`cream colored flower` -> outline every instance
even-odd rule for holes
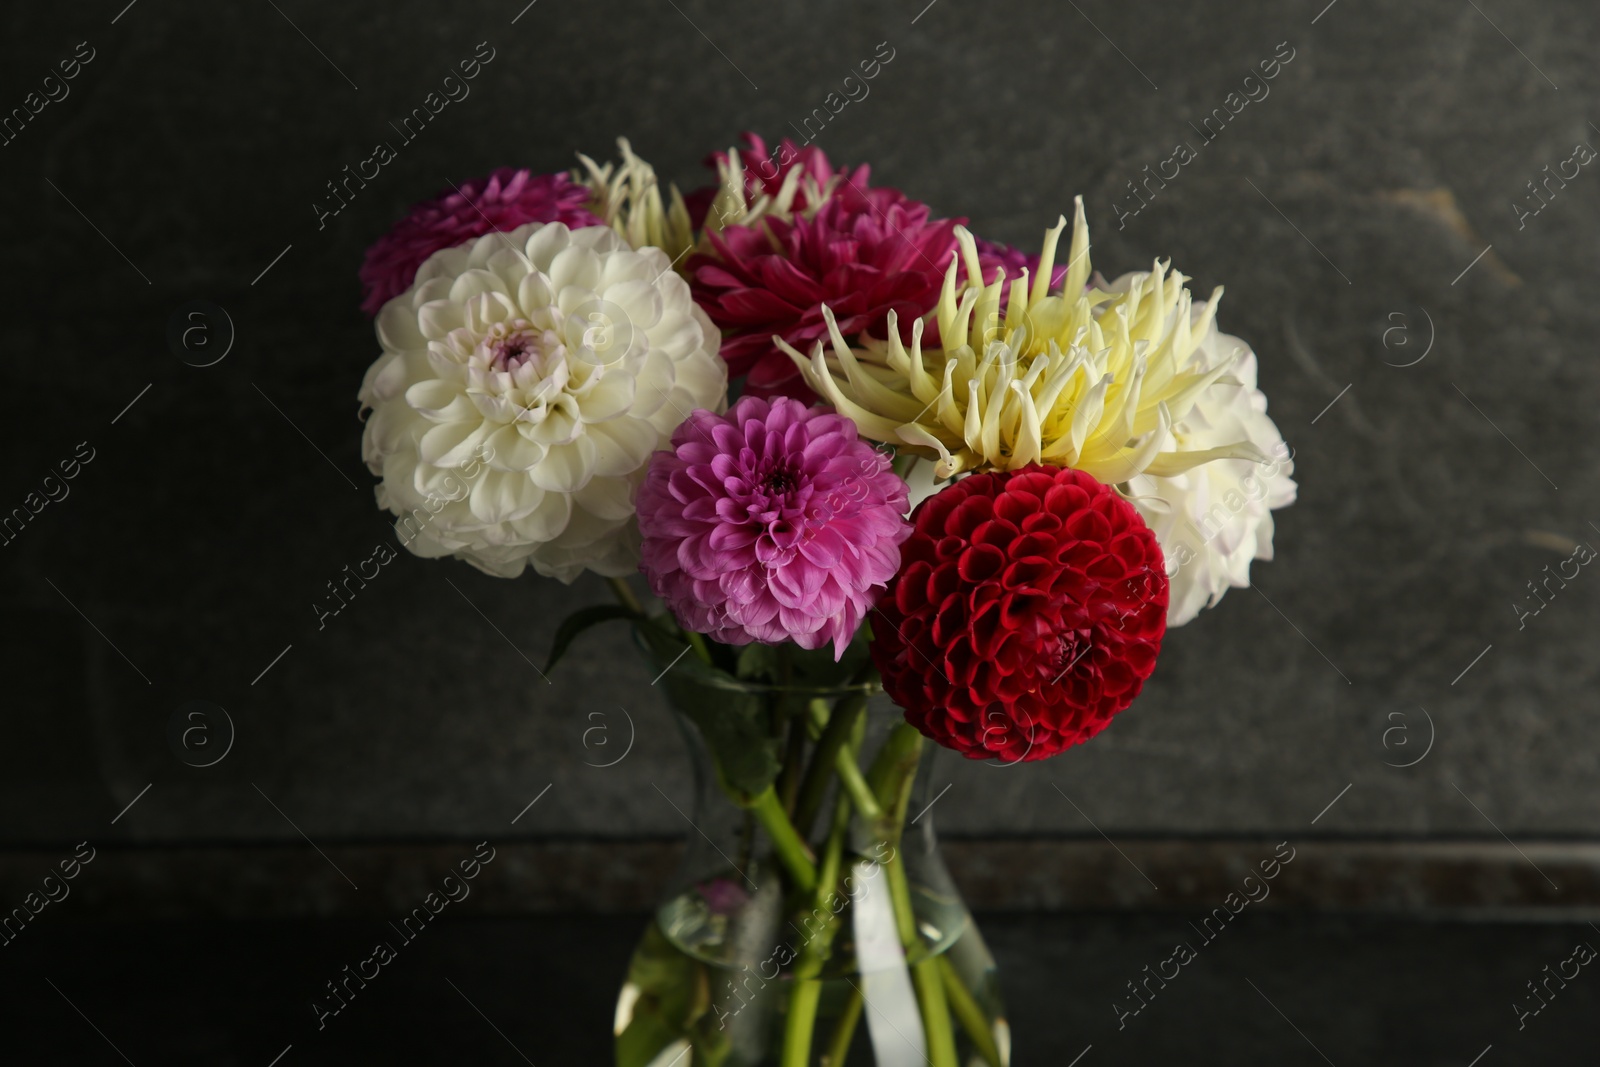
[[[1017,468],[1035,462],[1081,469],[1107,484],[1120,484],[1141,473],[1167,477],[1217,458],[1263,458],[1243,439],[1201,451],[1172,448],[1171,426],[1186,416],[1198,395],[1228,372],[1227,360],[1210,367],[1197,350],[1213,319],[1221,288],[1200,308],[1193,308],[1183,275],[1158,261],[1151,271],[1126,275],[1109,288],[1086,288],[1091,269],[1082,199],[1077,199],[1068,273],[1060,293],[1047,291],[1064,217],[1046,234],[1038,275],[983,286],[975,242],[965,228],[957,228],[966,283],[957,287],[958,263],[953,256],[935,312],[942,348],[923,350],[921,320],[913,326],[911,346],[903,345],[892,313],[886,341],[868,340],[864,349],[851,351],[828,316],[831,352],[819,341],[808,358],[779,340],[815,391],[856,422],[863,435],[937,459],[936,475],[941,479],[972,470]]]
[[[809,218],[822,208],[845,179],[838,173],[831,174],[825,183],[819,184],[815,176],[802,166],[793,166],[786,173],[777,193],[767,193],[762,182],[747,175],[739,148],[730,148],[717,161],[719,187],[706,216],[704,228],[707,233],[716,233],[731,225],[749,226],[767,217],[789,222],[798,213]],[[806,207],[797,212],[793,204],[801,196]]]
[[[695,244],[695,235],[684,200],[675,185],[670,186],[664,203],[660,184],[651,165],[633,154],[626,138],[618,138],[621,165],[608,164],[601,166],[585,155],[578,155],[588,172],[574,171],[574,180],[591,191],[589,209],[608,224],[634,248],[656,247],[666,252],[671,263],[680,265],[684,254]]]
[[[1169,578],[1168,627],[1183,625],[1194,618],[1202,608],[1216,606],[1229,587],[1248,587],[1251,562],[1273,558],[1274,510],[1294,502],[1297,490],[1290,451],[1266,411],[1267,399],[1257,387],[1257,359],[1243,340],[1218,332],[1213,324],[1203,335],[1199,348],[1209,362],[1227,362],[1230,374],[1201,393],[1188,415],[1172,426],[1173,446],[1181,451],[1202,452],[1243,438],[1269,459],[1264,463],[1231,459],[1216,460],[1168,477],[1141,474],[1128,482],[1128,493],[1163,547]]]
[[[538,572],[570,582],[584,569],[619,577],[636,569],[638,540],[632,497],[652,454],[694,408],[723,409],[727,382],[718,333],[659,248],[630,249],[613,230],[598,226],[574,230],[557,223],[527,225],[436,253],[421,266],[411,289],[385,304],[375,323],[383,353],[368,371],[358,398],[371,411],[363,435],[363,459],[383,480],[376,493],[379,505],[401,517],[396,528],[407,547],[419,556],[457,556],[493,575],[516,576],[530,563]]]

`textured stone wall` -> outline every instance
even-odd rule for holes
[[[1515,837],[1590,835],[1598,821],[1595,627],[1600,577],[1587,569],[1539,602],[1529,592],[1583,541],[1600,546],[1596,434],[1600,168],[1576,163],[1575,145],[1599,143],[1593,6],[1581,3],[1098,3],[809,4],[504,2],[217,6],[211,4],[20,6],[6,14],[0,108],[28,110],[0,152],[7,310],[0,323],[7,396],[0,511],[24,505],[65,462],[77,475],[3,545],[5,737],[0,747],[0,839],[228,841],[534,835],[664,836],[682,832],[688,773],[647,671],[620,630],[588,635],[548,683],[536,670],[563,615],[607,595],[600,582],[496,581],[461,565],[400,557],[320,630],[314,603],[390,535],[359,459],[355,390],[376,349],[354,279],[361,252],[410,202],[506,163],[553,171],[621,136],[684,188],[701,183],[700,156],[746,129],[791,135],[883,41],[892,52],[865,96],[829,118],[818,143],[994,238],[1029,245],[1082,193],[1100,268],[1112,275],[1169,255],[1201,294],[1225,283],[1221,323],[1256,347],[1272,412],[1294,450],[1301,501],[1278,517],[1277,558],[1195,623],[1172,634],[1145,696],[1100,739],[1043,766],[940,766],[952,788],[935,811],[946,832],[971,835],[1272,833]],[[478,79],[321,229],[314,201],[485,40],[496,52]],[[191,700],[227,709],[233,748],[212,767],[185,766],[168,741],[173,714]],[[187,319],[196,299],[226,310],[233,346],[213,366],[186,365],[168,344],[169,324],[203,322],[223,344],[222,318]],[[76,61],[65,95],[42,80]],[[1276,78],[1245,81],[1276,57]]]

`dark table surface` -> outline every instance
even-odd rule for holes
[[[0,955],[5,1024],[0,1033],[0,1063],[249,1065],[291,1067],[315,1064],[608,1064],[613,995],[644,917],[549,916],[536,919],[446,921],[419,938],[320,1032],[308,1003],[322,985],[388,933],[381,920],[64,924],[32,926]],[[1145,966],[1165,958],[1179,939],[1197,940],[1182,916],[1006,915],[979,919],[1000,965],[1013,1027],[1016,1067],[1242,1064],[1481,1067],[1594,1063],[1600,976],[1581,972],[1520,1030],[1513,1003],[1532,1003],[1525,984],[1566,960],[1580,941],[1600,945],[1600,934],[1589,924],[1444,923],[1355,917],[1242,915],[1119,1032],[1111,1005]]]

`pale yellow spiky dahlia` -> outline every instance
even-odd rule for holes
[[[1081,196],[1076,201],[1069,265],[1061,290],[1048,291],[1064,217],[1046,233],[1037,275],[983,286],[975,240],[965,228],[956,228],[962,254],[952,258],[935,312],[942,347],[923,349],[921,320],[913,325],[911,345],[902,344],[892,312],[886,340],[871,339],[854,351],[845,343],[826,308],[832,349],[818,342],[808,357],[774,338],[799,366],[808,384],[841,413],[854,420],[863,435],[935,459],[938,479],[983,469],[1011,470],[1036,462],[1080,469],[1104,483],[1120,485],[1137,475],[1170,476],[1217,458],[1265,459],[1248,440],[1190,451],[1179,450],[1171,428],[1188,414],[1200,393],[1227,374],[1233,357],[1213,358],[1200,342],[1211,331],[1221,288],[1203,305],[1193,306],[1184,275],[1157,261],[1152,270],[1091,287],[1088,231]],[[958,286],[958,265],[964,269],[966,283]]]
[[[843,174],[831,173],[821,181],[813,170],[802,166],[790,166],[776,192],[769,191],[765,182],[750,174],[745,164],[744,153],[732,146],[726,153],[718,153],[715,160],[720,184],[705,217],[706,233],[718,233],[730,226],[749,226],[769,217],[788,222],[797,214],[810,218],[831,198],[839,185],[847,179]]]
[[[621,163],[600,165],[581,152],[578,157],[585,167],[585,172],[573,171],[573,179],[590,190],[589,210],[606,222],[635,250],[650,247],[663,249],[675,267],[696,240],[686,203],[675,185],[668,186],[665,198],[652,165],[634,154],[626,137],[617,140]]]

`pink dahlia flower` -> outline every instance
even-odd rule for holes
[[[953,231],[959,220],[930,218],[930,208],[892,188],[867,188],[863,166],[861,181],[842,182],[828,201],[810,217],[768,218],[753,226],[731,226],[709,237],[712,253],[692,256],[688,268],[695,299],[726,334],[721,351],[731,375],[748,374],[746,390],[753,395],[811,396],[795,364],[771,342],[775,334],[804,353],[828,333],[821,306],[830,306],[846,339],[865,334],[886,337],[888,313],[897,313],[904,340],[909,340],[911,323],[933,309],[956,243]]]
[[[725,416],[698,409],[674,432],[671,451],[656,452],[636,502],[642,541],[641,571],[686,627],[728,644],[794,642],[805,650],[832,643],[838,659],[899,564],[899,544],[909,535],[907,486],[891,470],[888,458],[861,441],[851,419],[783,397],[769,399],[745,396]]]
[[[573,182],[568,174],[533,175],[526,169],[499,168],[485,178],[466,182],[412,208],[410,214],[368,249],[359,276],[365,290],[362,311],[374,316],[387,301],[409,289],[421,264],[435,252],[457,246],[491,231],[508,232],[530,222],[563,222],[570,230],[605,224],[588,210],[589,189]]]

